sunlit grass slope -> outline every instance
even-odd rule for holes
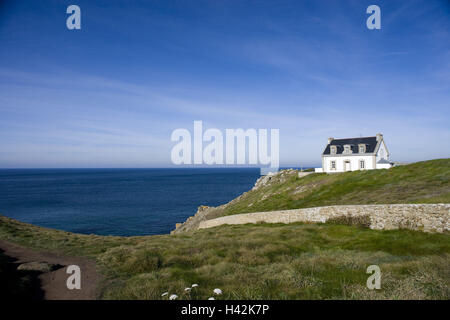
[[[271,179],[265,186],[249,191],[227,205],[209,210],[208,219],[231,214],[301,208],[332,205],[371,204],[416,203],[450,203],[450,159],[438,159],[399,166],[389,169],[378,170],[358,171],[334,174],[316,173],[299,178],[296,171],[286,172]]]
[[[450,299],[450,236],[446,234],[431,234],[406,230],[377,231],[355,226],[328,224],[295,224],[285,225],[271,224],[224,226],[176,235],[137,237],[106,237],[90,235],[82,235],[38,227],[0,217],[0,238],[38,249],[54,250],[66,254],[87,256],[96,260],[100,271],[107,277],[102,286],[102,299],[162,299],[161,294],[168,291],[184,299],[205,299],[211,296],[213,288],[220,288],[223,292],[221,299],[444,299]],[[382,289],[373,291],[366,288],[366,268],[373,264],[379,265],[382,271]],[[188,293],[183,290],[195,283],[200,286]]]

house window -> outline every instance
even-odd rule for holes
[[[337,151],[337,147],[335,146],[331,146],[331,154],[336,154]]]
[[[365,169],[365,161],[364,160],[360,160],[360,169]]]
[[[344,152],[346,153],[350,153],[350,146],[349,145],[345,145],[344,148]]]
[[[359,153],[365,153],[365,146],[364,145],[360,145],[359,148]]]
[[[336,170],[336,161],[331,161],[331,170]]]

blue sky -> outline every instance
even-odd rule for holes
[[[171,133],[176,128],[193,129],[193,120],[202,120],[205,128],[280,128],[280,161],[282,166],[312,166],[320,164],[320,155],[328,137],[370,136],[382,131],[393,161],[415,161],[450,156],[450,3],[446,1],[377,1],[329,1],[75,1],[29,1],[2,1],[0,11],[0,167],[170,167]],[[81,7],[82,30],[66,29],[66,7],[75,3]],[[381,7],[381,30],[368,30],[366,8],[373,3]]]

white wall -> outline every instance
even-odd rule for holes
[[[353,171],[360,170],[359,160],[365,160],[365,170],[375,169],[374,164],[374,156],[367,156],[352,155],[348,156],[342,156],[328,157],[324,157],[324,163],[323,172],[342,172],[346,171],[344,167],[344,162],[348,160],[350,163],[350,170]],[[331,170],[331,161],[336,161],[336,170]]]
[[[393,166],[389,163],[387,164],[376,164],[376,169],[388,169],[392,167]]]
[[[389,160],[388,152],[385,144],[383,139],[380,145],[380,148],[378,150],[376,157],[377,157],[376,159],[377,163],[379,160],[384,159]]]

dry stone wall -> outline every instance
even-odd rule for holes
[[[325,222],[330,219],[345,216],[368,216],[370,220],[370,229],[386,230],[403,228],[428,232],[439,232],[450,231],[449,214],[450,216],[450,204],[382,204],[380,205],[356,205],[330,206],[288,210],[231,215],[209,220],[201,221],[199,225],[200,229],[213,227],[225,224],[270,223],[316,222]]]

